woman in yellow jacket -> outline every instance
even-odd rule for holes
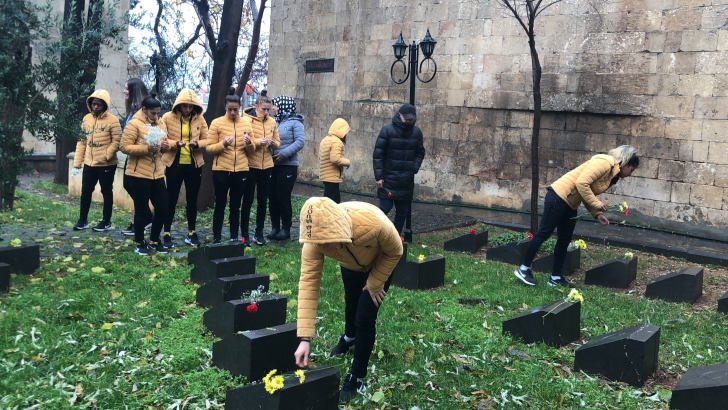
[[[384,300],[392,278],[391,274],[403,253],[402,241],[394,225],[376,205],[360,202],[349,202],[337,204],[328,198],[314,197],[306,201],[302,208],[300,216],[301,224],[299,242],[303,243],[301,258],[301,274],[299,283],[297,333],[301,341],[295,353],[296,364],[300,367],[307,367],[310,350],[310,338],[314,336],[322,272],[326,255],[339,262],[345,293],[345,332],[340,336],[338,344],[330,354],[344,354],[354,345],[354,357],[350,372],[345,378],[339,399],[346,401],[358,394],[363,386],[362,378],[366,376],[368,363],[376,337],[376,321],[379,308]]]
[[[555,229],[557,229],[557,241],[554,252],[554,264],[548,286],[575,287],[562,277],[562,271],[567,251],[576,223],[577,209],[582,202],[587,210],[603,225],[608,225],[609,221],[602,213],[607,210],[607,206],[595,197],[600,194],[623,178],[629,177],[639,165],[639,159],[634,148],[626,145],[610,150],[608,155],[595,155],[589,160],[563,176],[552,184],[547,190],[544,202],[544,212],[537,232],[531,241],[521,266],[514,271],[515,276],[527,285],[534,287],[537,283],[532,274],[531,264],[542,243],[549,238]]]
[[[249,123],[245,122],[240,116],[240,99],[235,93],[235,88],[231,87],[225,101],[226,114],[212,121],[209,132],[206,151],[213,156],[213,181],[215,192],[215,205],[213,217],[213,243],[220,243],[225,209],[229,192],[230,202],[229,218],[230,232],[230,241],[238,241],[241,202],[249,177],[248,155],[255,151],[255,144],[251,136],[252,130]]]
[[[320,168],[320,179],[324,185],[324,196],[329,198],[338,204],[341,201],[340,196],[339,184],[343,181],[343,169],[350,166],[350,160],[344,157],[344,149],[345,139],[350,129],[349,124],[343,118],[337,118],[331,125],[327,136],[321,141],[319,150]]]
[[[92,230],[101,232],[113,229],[110,221],[113,207],[113,183],[118,162],[117,153],[121,137],[121,130],[120,123],[117,117],[107,112],[110,102],[110,96],[107,90],[97,90],[87,98],[86,103],[90,113],[85,116],[82,123],[85,138],[77,143],[74,161],[74,168],[79,169],[83,166],[80,211],[79,219],[73,230],[81,230],[89,228],[88,217],[92,194],[98,181],[104,201],[102,219]]]
[[[137,244],[136,253],[143,256],[150,255],[150,245],[159,253],[168,253],[168,249],[160,242],[160,235],[167,211],[167,196],[164,175],[165,167],[162,160],[163,154],[169,151],[165,124],[159,117],[161,103],[151,96],[143,99],[141,108],[126,125],[121,140],[121,151],[129,156],[125,173],[128,177],[135,207],[134,222],[135,240]],[[154,208],[154,212],[149,243],[144,238],[145,226],[147,222],[145,209],[150,201]]]
[[[171,226],[183,181],[186,189],[186,213],[188,228],[188,234],[184,242],[192,246],[199,246],[200,242],[196,233],[197,201],[201,180],[203,160],[202,150],[207,144],[208,125],[202,116],[203,108],[201,102],[194,91],[187,89],[182,89],[178,95],[171,111],[163,115],[163,120],[167,128],[170,151],[163,155],[162,159],[167,168],[166,177],[168,200],[168,210],[164,226],[163,245],[169,248],[174,247],[171,237]]]
[[[248,161],[250,168],[249,176],[243,200],[241,220],[241,231],[247,245],[249,232],[249,216],[253,201],[253,197],[257,195],[256,227],[253,242],[261,246],[266,243],[263,232],[266,214],[268,193],[272,171],[274,166],[273,157],[273,150],[280,148],[280,140],[275,119],[269,115],[272,105],[271,99],[267,96],[267,92],[263,90],[257,100],[254,107],[250,107],[244,110],[244,121],[249,124],[253,132],[253,138],[256,148],[254,152],[248,154]]]

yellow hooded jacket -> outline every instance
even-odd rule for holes
[[[300,216],[301,225],[299,241],[303,244],[301,260],[301,274],[299,283],[298,306],[298,328],[297,333],[299,337],[312,337],[315,333],[315,324],[321,279],[325,256],[336,259],[342,267],[368,275],[366,285],[369,290],[379,292],[395,267],[403,253],[402,241],[394,225],[380,209],[372,204],[360,202],[347,202],[338,204],[327,198],[315,197],[309,199],[303,206]],[[318,245],[326,243],[339,243],[335,250],[324,250]]]
[[[149,147],[144,140],[148,132],[147,125],[156,126],[166,133],[166,127],[163,120],[152,122],[144,113],[141,108],[127,124],[124,129],[120,145],[121,151],[129,156],[125,174],[129,176],[148,179],[156,179],[163,178],[165,174],[165,167],[162,159],[164,152],[158,152],[154,155],[148,151]]]
[[[239,115],[233,120],[226,115],[215,119],[211,123],[206,150],[208,153],[214,156],[212,167],[213,171],[242,172],[249,170],[248,156],[255,151],[256,146],[252,137],[253,132],[250,124],[246,122]],[[229,136],[234,136],[234,142],[226,148],[223,142]],[[247,145],[243,139],[245,133],[249,134],[251,142]]]
[[[249,107],[244,110],[243,120],[251,125],[253,132],[252,136],[256,148],[254,152],[248,154],[248,161],[250,168],[259,169],[265,169],[272,168],[274,164],[272,157],[272,150],[280,148],[280,139],[275,119],[269,115],[262,117],[257,116],[255,107]],[[273,139],[274,143],[266,147],[262,146],[260,142],[262,138]]]
[[[600,203],[596,196],[607,190],[610,186],[611,181],[620,171],[620,167],[615,158],[610,155],[599,154],[592,157],[591,159],[564,175],[552,184],[551,187],[557,195],[567,203],[572,209],[576,210],[582,202],[588,211],[595,217],[603,213],[597,209]]]
[[[84,116],[82,124],[82,129],[86,138],[77,142],[74,160],[74,167],[79,168],[83,164],[95,167],[101,167],[119,164],[116,154],[119,148],[122,132],[119,120],[116,116],[109,114],[108,109],[110,106],[110,96],[107,90],[97,90],[86,99],[86,104],[90,113]],[[96,98],[103,100],[108,108],[98,116],[94,115],[91,109],[91,99]]]
[[[208,144],[208,127],[206,122],[202,115],[203,109],[202,104],[194,91],[187,89],[181,90],[176,99],[171,112],[166,112],[162,118],[167,128],[170,150],[162,156],[163,163],[167,166],[171,166],[174,162],[178,152],[177,141],[182,140],[182,123],[183,119],[181,113],[178,109],[179,104],[189,104],[193,106],[193,110],[190,120],[190,141],[198,141],[197,149],[190,147],[194,166],[199,169],[204,163],[202,149]]]
[[[320,169],[320,180],[324,182],[339,183],[343,182],[343,167],[350,167],[350,160],[344,157],[344,144],[342,140],[348,133],[350,129],[348,122],[341,118],[337,118],[331,125],[327,136],[321,141],[319,149]]]

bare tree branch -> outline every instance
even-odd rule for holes
[[[210,8],[208,0],[192,0],[192,2],[205,31],[206,36],[210,51],[211,50],[215,50],[217,42],[216,41],[214,30],[210,21]]]
[[[261,4],[260,9],[255,19],[254,23],[252,36],[247,58],[241,74],[238,81],[238,87],[236,92],[238,96],[242,96],[250,77],[255,60],[257,56],[259,45],[261,26],[263,16],[266,4],[266,0],[261,0]],[[251,9],[254,2],[254,0],[251,0]]]
[[[516,1],[518,0],[502,0],[498,0],[499,2],[509,9],[527,34],[528,34],[528,29],[524,23],[516,8]],[[512,4],[511,5],[511,1],[514,3]]]
[[[195,33],[186,43],[181,46],[180,47],[174,55],[173,54],[172,60],[176,60],[179,57],[190,48],[193,43],[198,39],[200,35],[200,31],[202,28],[202,23],[199,23],[196,29]]]
[[[564,0],[556,0],[546,5],[537,12],[537,16],[539,15],[545,10],[549,7],[557,3],[559,3]]]
[[[159,27],[161,19],[163,12],[163,4],[162,0],[157,0],[158,10],[156,15],[154,24],[153,29],[158,46],[161,55],[166,56],[166,49],[164,40],[159,31]]]

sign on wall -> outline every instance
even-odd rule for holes
[[[305,72],[308,73],[334,72],[334,59],[318,59],[316,60],[306,60],[305,67]]]

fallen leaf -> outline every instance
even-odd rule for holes
[[[77,269],[72,267],[68,267],[67,270],[67,271],[72,273],[77,271]]]
[[[407,348],[404,353],[404,357],[405,361],[410,362],[414,358],[415,354],[415,349],[411,348]]]
[[[22,245],[22,241],[18,238],[17,238],[10,241],[9,242],[10,245],[14,247],[18,247]]]
[[[103,325],[102,324],[101,330],[107,331],[111,329],[112,329],[113,325],[114,327],[113,323],[108,323],[108,322]]]
[[[381,391],[377,391],[372,395],[371,400],[372,401],[376,403],[379,403],[383,401],[385,397],[383,392]]]
[[[100,273],[105,272],[105,268],[97,266],[90,269],[95,273]]]
[[[110,293],[111,293],[111,299],[114,300],[122,296],[122,293],[120,292],[118,292],[113,289],[112,289]]]

